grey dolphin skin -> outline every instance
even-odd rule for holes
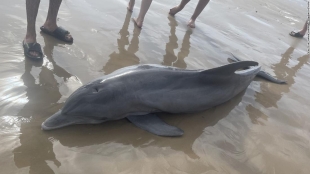
[[[110,74],[95,80],[77,89],[67,100],[62,109],[47,119],[42,125],[42,130],[50,130],[76,124],[96,124],[112,120],[116,120],[126,118],[135,125],[140,128],[160,136],[179,136],[183,135],[183,131],[176,127],[167,124],[155,115],[162,112],[173,113],[190,113],[203,111],[226,102],[247,88],[254,78],[260,71],[260,67],[257,62],[251,61],[239,61],[237,62],[207,70],[188,70],[156,65],[139,65],[122,68]]]

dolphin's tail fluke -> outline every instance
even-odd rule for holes
[[[286,81],[284,80],[278,79],[274,77],[268,73],[264,71],[261,70],[257,75],[258,76],[269,81],[274,82],[272,83],[282,84],[286,84]],[[241,61],[240,59],[235,56],[231,53],[232,56],[228,58],[229,62],[237,62]]]

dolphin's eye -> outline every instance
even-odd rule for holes
[[[98,87],[94,87],[93,90],[94,93],[98,93],[99,92],[99,88]]]

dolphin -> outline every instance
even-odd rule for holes
[[[255,61],[242,61],[236,60],[236,62],[216,68],[205,70],[189,70],[166,66],[148,64],[131,66],[119,69],[110,74],[97,79],[81,87],[71,94],[64,104],[63,108],[47,119],[42,124],[42,130],[50,130],[76,124],[98,124],[108,121],[126,118],[132,123],[140,128],[160,136],[182,136],[184,131],[174,126],[169,125],[159,118],[156,114],[162,112],[177,114],[178,113],[191,113],[203,111],[224,103],[228,101],[246,89],[260,71],[261,67]]]

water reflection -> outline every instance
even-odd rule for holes
[[[250,118],[252,123],[255,124],[265,125],[264,121],[267,121],[268,120],[268,116],[258,109],[251,105],[247,105],[246,110],[248,111],[249,115]]]
[[[192,30],[187,30],[185,33],[180,51],[176,56],[173,50],[178,48],[178,44],[177,43],[178,39],[175,33],[176,31],[176,27],[178,26],[176,21],[174,17],[169,16],[168,19],[169,19],[170,31],[169,41],[166,45],[166,53],[164,56],[164,58],[162,64],[168,66],[174,66],[180,68],[184,68],[184,70],[187,66],[185,61],[183,60],[189,55],[190,43],[190,35],[192,34]]]
[[[303,56],[302,56],[297,59],[298,63],[292,67],[288,67],[291,65],[290,62],[291,55],[293,52],[295,48],[294,47],[290,47],[282,54],[282,58],[279,63],[275,64],[271,67],[278,78],[281,78],[287,81],[287,84],[283,85],[277,85],[277,89],[272,90],[268,85],[267,83],[261,83],[261,92],[256,94],[256,101],[260,103],[265,107],[267,108],[272,107],[276,107],[277,109],[277,102],[281,99],[284,94],[289,92],[291,87],[295,82],[294,78],[296,77],[296,73],[302,68],[302,66],[306,64],[309,59],[309,55],[307,54]]]
[[[261,83],[261,92],[257,92],[256,94],[256,98],[255,100],[266,108],[275,107],[277,108],[277,103],[282,97],[285,93],[289,93],[290,92],[290,88],[295,82],[294,78],[296,77],[296,73],[302,68],[302,66],[306,64],[309,59],[309,55],[307,54],[303,56],[302,56],[297,59],[298,63],[292,67],[288,67],[290,66],[290,59],[293,52],[295,48],[293,47],[289,47],[282,55],[282,60],[278,63],[273,65],[272,68],[274,72],[278,78],[285,79],[288,83],[283,85],[278,85],[277,84],[275,88],[270,87],[268,83]],[[256,106],[249,105],[245,108],[249,112],[249,116],[253,124],[259,124],[264,125],[264,122],[268,120],[269,117],[264,113],[255,107]]]
[[[105,74],[109,74],[116,70],[120,68],[137,64],[139,64],[139,58],[134,54],[138,51],[139,47],[139,37],[141,30],[136,28],[135,26],[133,32],[133,36],[130,42],[129,41],[129,33],[128,29],[132,13],[128,12],[127,11],[126,17],[121,30],[119,31],[120,37],[117,41],[118,47],[118,54],[115,50],[111,55],[110,53],[110,58],[106,64],[103,68]],[[126,49],[127,44],[128,48]]]
[[[26,95],[28,99],[28,103],[22,108],[18,114],[19,115],[25,118],[29,118],[30,122],[22,122],[20,128],[20,143],[21,145],[13,150],[15,165],[19,168],[30,167],[30,174],[45,173],[47,174],[54,173],[46,161],[52,161],[55,166],[59,167],[61,164],[55,157],[53,150],[53,145],[48,136],[41,131],[40,126],[44,119],[58,110],[61,106],[57,102],[61,97],[59,90],[59,84],[55,77],[56,76],[65,81],[72,76],[72,75],[58,65],[53,58],[53,53],[54,47],[58,44],[55,40],[44,37],[45,45],[43,49],[44,53],[47,57],[47,61],[35,62],[25,59],[25,71],[21,78],[27,88],[26,91]],[[40,71],[37,78],[31,73],[34,69]]]

